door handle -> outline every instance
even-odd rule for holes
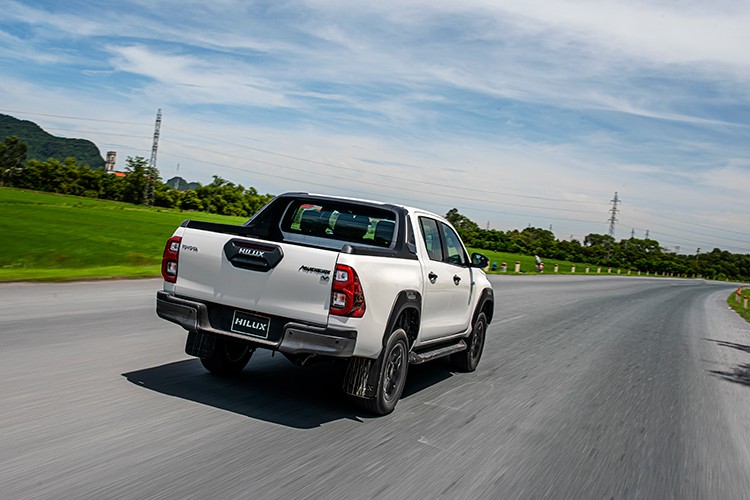
[[[461,279],[458,275],[454,275],[453,280],[455,285],[458,286],[460,283]]]
[[[435,283],[437,278],[438,278],[438,275],[433,272],[430,272],[428,276],[429,279],[432,284],[434,284]]]

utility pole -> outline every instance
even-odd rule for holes
[[[154,202],[154,184],[156,176],[156,162],[159,136],[162,114],[161,108],[159,108],[157,113],[151,153],[147,174],[147,178],[146,189],[144,199],[149,206],[153,206]]]
[[[645,239],[648,240],[649,238],[649,230],[647,229],[645,233]]]
[[[635,234],[635,230],[633,227],[631,230],[631,237],[629,238],[634,239]]]

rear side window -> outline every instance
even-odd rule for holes
[[[437,221],[428,218],[420,217],[420,224],[425,245],[430,259],[437,261],[443,261],[443,255],[441,239]]]
[[[344,203],[336,201],[326,201],[316,200],[310,203],[303,200],[295,200],[289,207],[282,221],[281,230],[285,233],[336,241],[387,248],[391,246],[395,238],[396,214],[389,210],[363,205]]]

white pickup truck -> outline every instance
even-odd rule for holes
[[[378,414],[391,413],[401,395],[409,366],[449,355],[455,370],[474,372],[482,354],[487,327],[493,317],[494,299],[492,288],[483,270],[488,259],[479,253],[469,255],[455,230],[443,217],[418,209],[376,202],[303,193],[280,194],[243,225],[227,225],[186,220],[167,242],[162,261],[163,290],[157,293],[156,310],[159,316],[187,329],[186,353],[199,357],[206,370],[219,375],[237,374],[245,367],[256,347],[279,351],[295,364],[304,365],[318,358],[342,358],[349,361],[343,387],[365,410]]]

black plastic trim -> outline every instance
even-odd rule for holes
[[[383,337],[383,347],[386,344],[388,335],[395,329],[395,324],[401,314],[406,308],[414,308],[421,320],[421,314],[422,298],[420,293],[415,290],[403,290],[397,297],[392,307]],[[416,339],[417,332],[412,332],[406,331],[411,345]]]
[[[235,267],[243,269],[263,272],[267,272],[277,266],[283,258],[284,254],[282,248],[277,245],[266,243],[260,244],[239,239],[231,239],[223,246],[224,253],[230,263]]]
[[[472,325],[475,323],[478,316],[484,309],[487,302],[490,302],[493,306],[491,311],[486,316],[488,325],[490,324],[493,318],[494,312],[494,292],[492,288],[487,288],[483,290],[472,318]]]

